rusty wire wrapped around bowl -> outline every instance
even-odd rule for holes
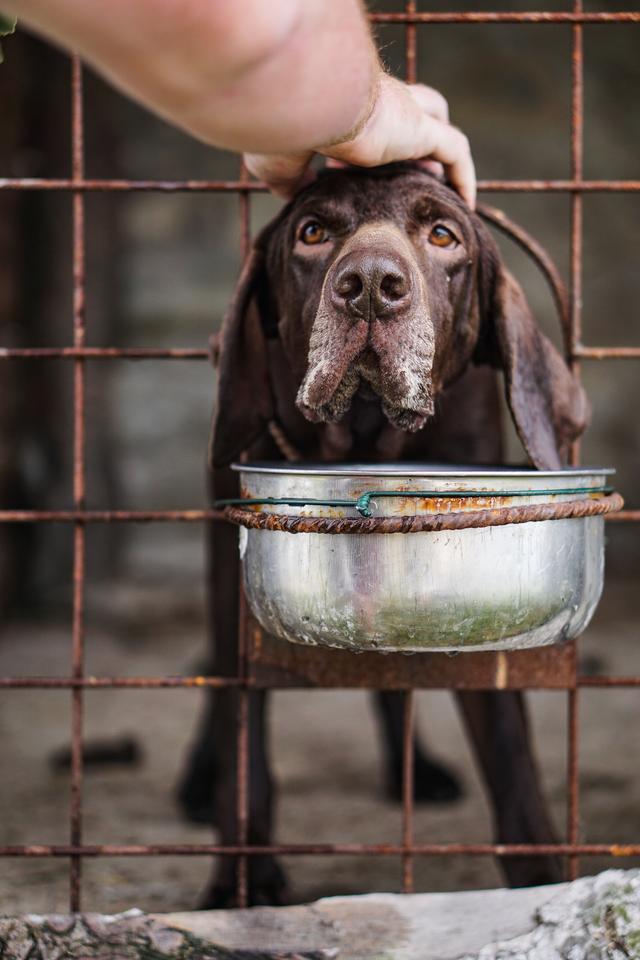
[[[605,483],[612,470],[601,468],[572,468],[554,472],[506,468],[462,468],[409,464],[357,465],[261,463],[235,465],[241,476],[241,500],[226,503],[226,517],[239,525],[246,597],[255,617],[268,632],[296,643],[386,652],[508,650],[558,643],[577,636],[591,619],[602,590],[604,562],[604,514],[622,508],[622,499]]]

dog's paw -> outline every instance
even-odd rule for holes
[[[513,888],[541,886],[558,883],[566,879],[564,872],[561,857],[506,857],[500,859],[500,865],[509,887]]]
[[[283,906],[290,903],[290,895],[285,874],[276,859],[272,857],[250,857],[248,884],[248,906]],[[237,888],[235,870],[230,862],[222,863],[219,871],[214,877],[212,882],[205,892],[198,905],[198,909],[225,909],[238,907]]]

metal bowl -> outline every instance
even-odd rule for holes
[[[240,528],[240,545],[246,596],[254,615],[267,632],[295,643],[343,648],[348,650],[394,652],[511,650],[559,643],[578,635],[590,621],[602,591],[604,560],[604,517],[595,516],[479,528],[403,534],[329,535]],[[374,499],[376,516],[398,516],[575,499],[578,491],[601,488],[612,469],[586,468],[545,471],[505,468],[464,468],[411,464],[359,465],[255,463],[234,465],[241,474],[241,497],[322,500],[355,500],[366,491],[400,490],[408,496]],[[257,510],[297,516],[357,517],[354,507],[258,505]],[[447,492],[481,491],[481,496],[449,500]],[[411,491],[428,491],[443,494],[429,499],[410,497]],[[513,495],[496,500],[497,491],[507,491]],[[522,495],[522,491],[542,491],[544,495]]]

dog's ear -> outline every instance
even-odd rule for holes
[[[216,467],[227,465],[257,438],[273,415],[273,404],[269,376],[264,312],[268,299],[265,258],[266,232],[255,240],[241,271],[232,301],[225,315],[221,329],[216,391],[210,445],[209,466]]]
[[[521,287],[503,264],[496,244],[483,224],[479,230],[481,247],[479,290],[481,321],[481,332],[476,361],[488,363],[503,369],[507,402],[519,436],[533,465],[539,469],[558,469],[567,462],[571,443],[582,434],[589,422],[590,408],[585,393],[555,346],[537,327]]]

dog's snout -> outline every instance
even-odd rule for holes
[[[398,256],[379,251],[358,251],[347,253],[336,266],[331,286],[332,299],[337,306],[365,319],[394,315],[402,311],[408,304],[411,298],[411,279],[408,265]]]
[[[350,302],[354,303],[361,299],[364,291],[364,284],[361,276],[356,270],[348,269],[337,278],[334,288],[339,297],[343,298],[346,302]]]

